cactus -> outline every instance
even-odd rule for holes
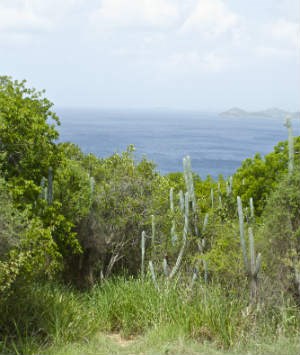
[[[189,194],[190,193],[186,192],[185,197],[185,211],[184,220],[183,237],[183,241],[182,246],[179,252],[176,262],[169,275],[169,279],[172,279],[175,275],[179,269],[182,261],[183,256],[186,246],[187,242],[187,238],[189,221]]]
[[[145,231],[143,231],[141,237],[141,271],[142,279],[144,278],[144,274],[145,270],[144,269],[145,253],[145,241],[146,235]]]
[[[251,301],[253,304],[256,300],[257,298],[257,284],[258,280],[257,277],[260,270],[261,264],[261,253],[259,253],[256,258],[254,243],[254,239],[253,232],[251,227],[250,226],[248,232],[249,236],[249,240],[250,258],[250,279],[251,277],[250,292]]]
[[[261,264],[261,258],[262,258],[260,253],[256,256],[255,250],[254,241],[253,231],[251,227],[249,227],[248,232],[249,239],[249,243],[250,263],[248,260],[245,238],[244,227],[244,217],[241,199],[238,195],[237,199],[239,220],[240,232],[240,241],[243,254],[244,264],[245,268],[245,272],[247,276],[250,281],[250,294],[251,304],[255,303],[257,296],[257,292],[258,274],[260,270]]]
[[[185,182],[188,194],[189,200],[190,201],[192,202],[193,211],[195,212],[196,204],[194,190],[193,178],[192,174],[191,165],[191,161],[190,156],[186,156],[183,160],[184,174]]]
[[[214,191],[212,187],[211,189],[211,193],[210,191],[211,197],[211,208],[214,209]]]
[[[231,175],[228,180],[226,182],[226,188],[227,196],[228,196],[232,193],[233,179]]]
[[[219,181],[218,184],[218,193],[219,207],[222,207],[222,201],[221,186]]]
[[[153,263],[150,259],[149,264],[149,268],[151,275],[153,283],[156,289],[159,291],[159,287],[157,282],[154,268]]]
[[[254,211],[254,207],[253,198],[251,197],[249,201],[250,209],[250,220],[252,224],[254,221],[255,216]]]
[[[295,263],[294,268],[295,280],[298,287],[298,294],[300,298],[300,263],[298,262],[297,266]]]
[[[210,214],[206,213],[204,219],[202,230],[202,233],[204,233],[208,224],[209,215]]]
[[[183,164],[185,181],[187,191],[188,195],[188,201],[191,202],[192,206],[193,216],[193,220],[194,232],[196,236],[199,236],[198,224],[197,211],[196,199],[194,189],[193,176],[191,166],[191,161],[190,156],[186,156],[183,160]]]
[[[94,177],[89,177],[90,182],[90,186],[91,196],[93,195],[95,187],[95,181]]]
[[[238,211],[239,220],[240,236],[240,242],[242,250],[243,256],[244,264],[246,271],[248,268],[248,260],[246,246],[244,232],[244,216],[243,211],[241,198],[238,195],[237,199]]]
[[[151,236],[152,242],[153,247],[155,243],[155,232],[156,234],[155,225],[155,216],[153,215],[151,215],[151,220],[152,234]]]
[[[40,198],[46,200],[47,200],[47,192],[46,179],[43,177],[42,176],[41,185],[40,183],[41,189]]]
[[[153,215],[151,215],[151,257],[154,258],[155,254],[155,243],[156,231],[155,220],[155,216]]]
[[[166,277],[170,276],[169,275],[169,267],[167,259],[167,256],[165,256],[163,260],[163,270]]]
[[[179,193],[179,206],[182,213],[184,212],[184,195],[182,190],[180,190]]]
[[[288,171],[289,175],[291,175],[294,169],[294,142],[292,126],[291,119],[288,115],[286,118],[285,125],[288,131],[288,150],[289,154],[288,163]]]
[[[47,197],[47,201],[49,205],[51,205],[53,201],[53,170],[51,166],[48,170],[48,182]]]
[[[171,232],[171,240],[173,245],[175,244],[177,240],[176,229],[175,223],[175,219],[173,217],[172,221]],[[172,187],[170,190],[170,209],[173,214],[174,212],[174,206],[173,193],[174,189]]]

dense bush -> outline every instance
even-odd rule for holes
[[[233,177],[226,182],[222,176],[216,182],[209,176],[204,180],[192,172],[187,157],[184,171],[161,176],[155,169],[155,165],[146,159],[135,161],[133,145],[125,152],[103,159],[90,154],[86,155],[73,143],[57,143],[58,133],[55,126],[60,121],[51,110],[52,104],[34,89],[27,89],[24,82],[13,82],[9,77],[0,77],[0,335],[4,340],[0,345],[25,349],[23,341],[34,339],[40,342],[61,342],[84,338],[98,329],[105,331],[120,331],[126,334],[144,333],[149,327],[172,325],[194,339],[214,339],[225,347],[234,344],[240,334],[261,336],[281,331],[295,334],[299,329],[299,310],[294,301],[299,301],[300,285],[300,175],[297,171],[299,163],[296,158],[294,174],[287,175],[288,155],[286,142],[281,142],[264,158],[257,155],[252,159],[246,159]],[[262,253],[263,263],[257,281],[259,291],[258,304],[249,299],[248,282],[251,276],[243,261],[236,200],[237,195],[243,199],[246,253],[249,249],[248,226],[254,231],[255,249]],[[154,265],[153,284],[147,269],[141,278],[141,235],[144,230],[145,266],[151,261]],[[82,294],[73,287],[92,289]],[[296,152],[300,147],[300,137],[295,138]],[[255,210],[251,209],[250,197],[254,199]],[[66,282],[71,287],[57,286]]]

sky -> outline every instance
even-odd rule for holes
[[[0,75],[8,75],[18,80],[27,79],[28,85],[40,89],[46,89],[46,95],[57,107],[130,108],[146,109],[151,108],[163,108],[217,111],[236,106],[251,110],[256,110],[274,107],[295,111],[300,109],[300,0],[98,0],[0,0]]]

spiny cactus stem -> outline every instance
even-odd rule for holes
[[[173,213],[174,211],[174,206],[173,193],[174,189],[172,188],[170,188],[170,209]]]
[[[204,219],[202,230],[202,233],[204,233],[208,224],[209,215],[210,214],[206,213]]]
[[[169,268],[168,263],[166,255],[163,260],[163,270],[166,277],[168,277],[169,273]]]
[[[175,220],[172,221],[171,232],[171,240],[173,245],[175,244],[177,240],[176,229]]]
[[[244,216],[243,212],[242,203],[240,196],[237,197],[238,211],[239,220],[240,234],[240,240],[243,256],[244,263],[246,272],[249,272],[248,264],[248,260],[246,246],[244,232]]]
[[[149,268],[151,275],[153,283],[156,289],[159,291],[159,287],[157,282],[154,268],[153,263],[150,259],[149,264]]]
[[[252,222],[254,219],[254,207],[253,198],[251,197],[249,201],[250,207],[250,215]]]
[[[288,115],[286,118],[285,126],[287,127],[288,133],[288,149],[289,153],[288,170],[289,174],[291,175],[294,169],[294,142],[292,126],[291,119]]]
[[[179,193],[179,204],[181,212],[184,212],[184,195],[182,190],[180,190]]]
[[[208,281],[208,266],[207,261],[203,259],[204,275],[204,281],[206,285]]]
[[[254,275],[256,278],[260,270],[262,257],[261,253],[259,253],[256,258],[256,260],[254,272]]]
[[[250,258],[250,270],[252,277],[255,273],[256,263],[255,257],[254,240],[253,232],[251,227],[250,226],[248,230],[249,236],[249,240]]]
[[[154,248],[155,240],[155,216],[153,215],[151,215],[151,221],[152,233],[151,237],[152,241],[152,245]]]
[[[49,167],[48,172],[48,181],[47,198],[48,204],[51,205],[53,201],[53,171],[52,167]]]
[[[185,216],[183,232],[183,243],[178,255],[176,262],[169,275],[169,279],[172,279],[175,275],[179,269],[181,264],[184,252],[186,247],[187,241],[188,228],[189,220],[189,196],[188,192],[186,192],[185,197]]]
[[[141,271],[142,279],[144,279],[144,272],[145,272],[144,268],[145,252],[145,241],[146,235],[145,231],[143,231],[141,237]]]

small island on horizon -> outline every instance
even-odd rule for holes
[[[293,119],[294,118],[300,118],[300,112],[291,112],[277,108],[270,108],[265,110],[257,111],[247,111],[240,108],[235,107],[221,113],[220,114],[221,116],[234,117],[240,118],[247,117],[256,117],[267,118],[284,119],[288,116]]]

